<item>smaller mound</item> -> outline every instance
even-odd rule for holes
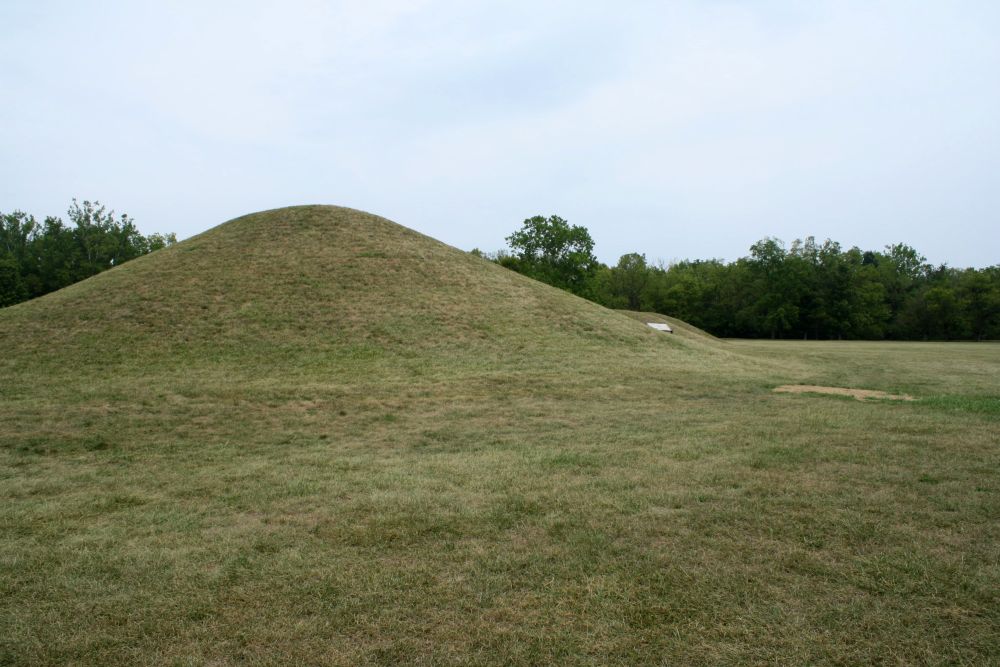
[[[781,385],[772,391],[779,393],[807,393],[848,396],[860,401],[864,401],[868,399],[879,399],[909,401],[916,400],[911,396],[903,394],[898,395],[876,390],[820,386],[812,385]]]
[[[646,312],[623,310],[617,310],[622,314],[645,324],[653,323],[668,324],[675,334],[679,333],[689,338],[699,338],[708,341],[721,343],[722,341],[709,333],[685,322],[685,321],[653,312]]]

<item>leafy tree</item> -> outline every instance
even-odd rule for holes
[[[28,246],[36,231],[37,224],[34,218],[21,211],[14,211],[13,213],[0,215],[0,252],[9,256],[19,264],[25,261],[28,254]]]
[[[874,264],[866,263],[865,259],[869,254],[854,248],[849,252],[848,263],[852,268],[848,293],[849,304],[848,317],[849,324],[844,333],[847,338],[880,339],[884,338],[891,313],[887,301],[885,286],[878,280],[878,269]]]
[[[643,292],[649,280],[650,273],[646,263],[645,254],[630,253],[620,257],[618,264],[611,272],[611,288],[613,293],[624,301],[628,309],[635,311],[641,309]]]
[[[608,308],[617,309],[624,309],[628,305],[625,299],[617,293],[614,284],[614,268],[599,263],[589,281],[588,298]]]
[[[978,340],[1000,337],[1000,265],[977,271],[971,268],[962,273],[957,286],[957,293],[967,315],[971,336]]]
[[[749,305],[750,312],[745,314],[754,324],[759,333],[775,338],[782,336],[789,332],[796,326],[799,316],[799,293],[802,286],[795,276],[801,277],[802,271],[796,271],[796,267],[790,262],[786,263],[786,252],[781,240],[773,238],[765,238],[751,246],[751,256],[748,263],[753,279],[754,288],[758,296],[757,300]]]
[[[154,237],[148,238],[141,236],[132,219],[125,213],[116,219],[114,210],[109,211],[98,202],[83,201],[81,205],[74,199],[68,211],[69,220],[74,224],[73,235],[82,254],[79,269],[83,274],[89,275],[119,264],[149,252],[150,244],[154,242]],[[157,236],[155,242],[163,244],[163,237]]]
[[[0,307],[16,304],[28,298],[28,293],[20,272],[18,264],[12,254],[0,254]]]
[[[699,327],[718,332],[722,335],[732,335],[732,322],[733,294],[726,292],[725,287],[728,282],[725,276],[734,268],[714,260],[695,260],[678,262],[654,276],[646,292],[652,310],[674,315]]]
[[[554,215],[547,218],[536,216],[526,219],[521,229],[505,238],[513,252],[512,261],[504,263],[509,267],[531,277],[579,295],[586,295],[590,293],[589,281],[593,278],[599,263],[593,253],[594,242],[586,228],[569,224],[566,220]]]
[[[0,215],[0,306],[12,304],[56,290],[139,256],[175,243],[175,234],[155,234],[144,237],[137,229],[132,218],[125,214],[117,217],[98,202],[74,201],[67,212],[72,226],[68,226],[58,217],[47,217],[41,225],[31,216],[19,211]]]
[[[921,280],[925,279],[929,268],[924,257],[913,248],[902,243],[887,246],[878,261],[882,282],[886,289],[887,300],[891,313],[890,336],[894,338],[908,338],[917,337],[913,330],[908,331],[906,323],[913,322],[913,306],[911,302],[916,298],[920,286]],[[903,313],[908,309],[910,313]]]

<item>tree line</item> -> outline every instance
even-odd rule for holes
[[[0,307],[12,305],[59,289],[134,258],[175,243],[175,233],[144,236],[137,229],[133,219],[126,214],[117,215],[98,202],[84,201],[80,204],[74,199],[68,210],[69,225],[58,217],[48,216],[41,222],[21,211],[0,215]]]
[[[931,265],[913,248],[901,242],[878,251],[844,248],[833,240],[797,239],[787,246],[777,238],[764,238],[751,246],[749,255],[728,263],[718,260],[687,260],[668,265],[649,263],[643,253],[624,254],[615,266],[602,265],[593,254],[594,242],[585,228],[572,225],[557,216],[528,218],[520,229],[507,238],[509,249],[485,255],[497,263],[611,308],[658,312],[677,317],[718,336],[760,338],[943,340],[1000,340],[1000,266],[961,269]]]

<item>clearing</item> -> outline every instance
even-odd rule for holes
[[[987,663],[1000,655],[1000,464],[1000,345],[720,341],[672,319],[612,312],[366,213],[312,205],[250,215],[37,300],[0,312],[0,664],[60,665],[207,664],[721,664]],[[918,397],[917,401],[802,400],[771,391],[783,384],[859,386]],[[673,337],[648,328],[656,320],[671,324]]]

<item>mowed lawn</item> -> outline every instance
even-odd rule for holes
[[[259,216],[103,275],[0,315],[0,510],[0,665],[569,664],[991,664],[1000,652],[1000,345],[717,341],[683,326],[672,336],[379,222],[339,208],[269,213],[293,238],[298,225],[313,239],[310,262],[267,275],[267,284],[298,286],[272,298],[263,289],[250,300],[232,298],[270,265],[254,256],[254,235],[274,232]],[[874,389],[913,395],[912,403],[772,392],[775,386],[793,383]],[[378,308],[362,309],[351,281],[380,280]],[[196,264],[221,272],[211,280],[170,281]],[[231,240],[240,241],[240,263],[220,264]],[[394,272],[372,273],[362,262],[392,262]]]
[[[800,343],[720,342],[721,357],[692,354],[688,363],[667,367],[648,351],[607,356],[561,355],[511,368],[429,368],[419,377],[389,362],[356,363],[350,377],[232,377],[205,370],[192,376],[112,377],[86,387],[52,387],[3,398],[0,573],[0,660],[5,664],[424,664],[854,663],[987,663],[1000,657],[1000,460],[998,420],[1000,346],[988,344]],[[771,393],[771,386],[790,381],[906,391],[921,399],[912,404]]]

